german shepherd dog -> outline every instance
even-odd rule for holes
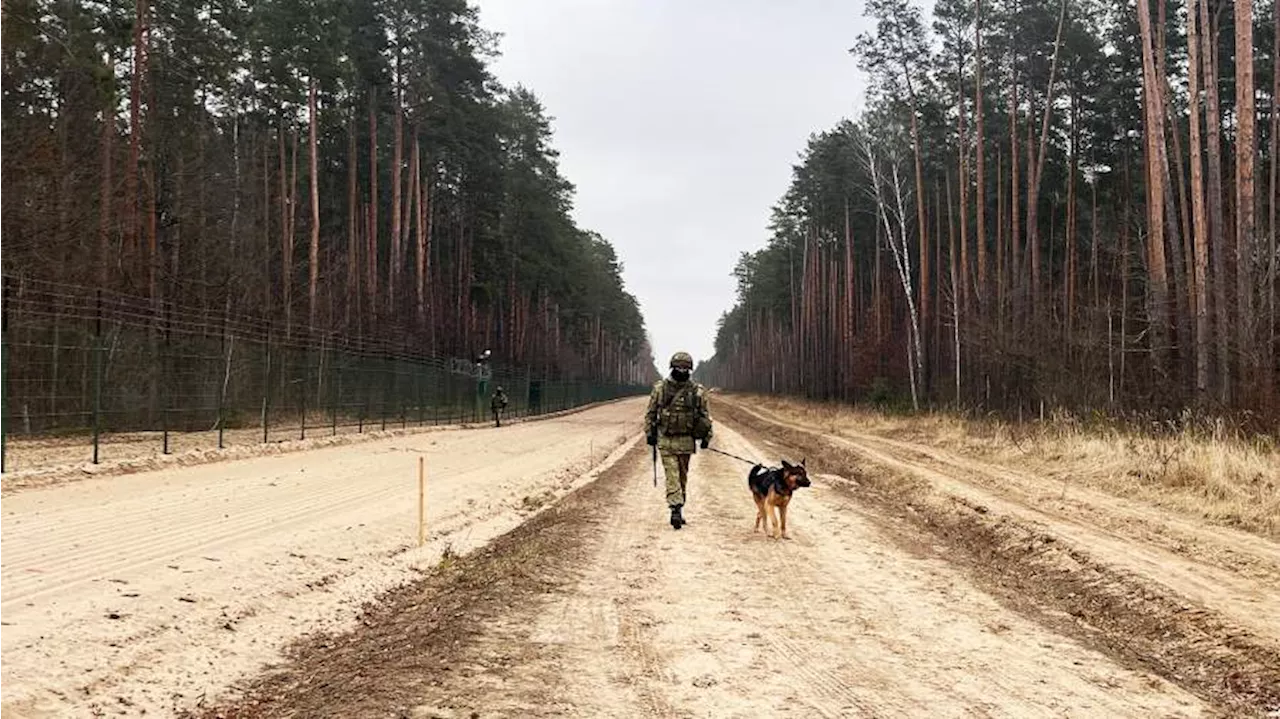
[[[789,539],[786,522],[788,505],[796,488],[811,486],[803,458],[799,465],[792,465],[783,459],[781,468],[768,468],[758,464],[751,469],[748,478],[748,484],[758,511],[753,531],[759,531],[762,521],[766,535],[770,534],[770,523],[773,525],[772,537],[777,538]],[[775,507],[778,512],[778,516],[774,515]]]

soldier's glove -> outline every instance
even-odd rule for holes
[[[646,438],[648,446],[656,446],[658,442],[658,434],[655,432],[647,434]]]
[[[709,438],[702,438],[700,445],[701,449],[709,449]]]

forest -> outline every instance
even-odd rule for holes
[[[46,295],[104,293],[157,327],[168,314],[249,318],[277,337],[305,345],[335,338],[375,340],[412,356],[467,358],[491,349],[495,362],[539,376],[628,384],[651,380],[653,364],[638,303],[623,287],[619,259],[606,238],[576,225],[571,216],[574,187],[559,171],[550,118],[533,91],[501,85],[488,70],[499,39],[479,25],[476,9],[463,0],[104,0],[92,2],[14,0],[3,7],[3,247],[7,302],[38,286]]]
[[[1280,414],[1277,297],[1277,143],[1280,136],[1280,21],[1275,4],[1255,7],[1250,0],[1129,0],[937,0],[930,18],[908,0],[867,0],[874,29],[851,41],[850,56],[871,80],[861,114],[810,137],[784,196],[774,205],[767,247],[742,254],[736,268],[737,302],[721,319],[713,358],[698,367],[702,380],[727,388],[795,394],[817,399],[893,401],[915,407],[948,405],[1002,412],[1066,410],[1253,417],[1270,423]]]

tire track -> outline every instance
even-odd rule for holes
[[[1267,635],[1258,636],[1169,590],[1169,573],[1152,564],[1146,576],[1132,556],[1159,549],[1109,544],[1119,540],[1105,535],[1062,541],[1056,534],[1063,527],[1047,518],[1025,519],[1031,510],[1003,500],[952,492],[958,481],[928,468],[914,467],[927,482],[912,484],[896,472],[886,475],[868,467],[860,460],[871,456],[873,464],[906,470],[914,465],[872,448],[860,448],[853,442],[787,423],[766,420],[724,401],[737,420],[779,442],[805,448],[810,458],[829,463],[832,470],[858,477],[859,483],[838,482],[847,497],[865,496],[865,505],[879,513],[877,524],[900,544],[920,543],[921,556],[943,557],[965,571],[967,577],[1022,615],[1096,647],[1127,667],[1155,673],[1198,694],[1233,716],[1263,715],[1279,709],[1280,667]],[[1115,674],[1095,669],[1090,681],[1103,687],[1118,680]],[[1253,617],[1254,622],[1274,621],[1274,617]]]
[[[582,469],[634,431],[637,399],[591,408],[575,418],[551,419],[498,430],[444,431],[392,437],[344,446],[120,477],[93,479],[11,494],[3,499],[4,715],[83,716],[112,707],[165,714],[205,694],[217,696],[234,680],[277,658],[281,648],[298,634],[351,622],[365,599],[416,576],[415,567],[432,564],[448,546],[475,547],[527,518],[532,509],[521,501],[526,495],[554,498],[582,482]],[[429,454],[428,546],[412,546],[416,499],[415,452]]]
[[[839,435],[822,434],[825,439],[852,449],[876,464],[926,480],[940,491],[961,498],[971,506],[1015,518],[1041,532],[1048,532],[1067,540],[1106,563],[1168,588],[1217,613],[1280,651],[1280,593],[1269,575],[1260,580],[1147,543],[1130,533],[1124,534],[1057,512],[1049,505],[1028,506],[1006,489],[1002,492],[975,485],[962,474],[947,473],[896,456],[892,443],[858,435],[857,439]],[[788,426],[807,433],[817,432],[800,424],[763,418],[750,410],[734,406],[738,410],[760,420]],[[1266,550],[1260,560],[1269,563],[1278,549],[1261,538],[1249,537],[1246,546],[1261,543]]]
[[[8,527],[7,546],[35,547],[29,550],[6,553],[3,607],[11,607],[89,582],[194,553],[204,553],[247,539],[308,525],[340,506],[346,516],[367,507],[384,506],[396,496],[408,497],[414,489],[405,481],[367,485],[339,476],[318,484],[303,479],[284,487],[274,487],[267,497],[247,496],[236,507],[216,502],[192,502],[174,492],[145,512],[148,517],[165,525],[140,532],[132,529],[128,514],[94,512],[92,522],[80,524],[55,512],[36,523]],[[473,481],[478,473],[501,473],[501,466],[460,473],[447,473],[442,481],[433,483],[433,490]],[[71,557],[52,571],[31,572],[31,565],[46,564],[51,557]],[[59,536],[43,532],[45,521],[77,527]],[[430,517],[433,526],[447,523],[456,513]],[[278,500],[298,491],[303,493],[294,500]],[[167,511],[174,506],[193,507],[184,512]],[[393,513],[403,510],[400,506],[386,510]],[[96,548],[84,552],[82,543]]]

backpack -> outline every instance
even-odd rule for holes
[[[696,383],[690,382],[678,390],[672,389],[672,383],[664,381],[663,386],[661,406],[659,414],[660,425],[664,433],[669,436],[692,436],[696,439],[702,439],[709,434],[710,427],[701,404],[701,399]]]

